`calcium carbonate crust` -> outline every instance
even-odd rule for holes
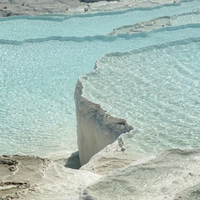
[[[74,96],[75,100],[76,107],[77,127],[77,138],[78,142],[79,154],[81,165],[85,164],[89,161],[91,157],[104,148],[108,145],[114,142],[122,133],[126,133],[134,129],[133,127],[126,122],[126,120],[110,116],[99,104],[96,104],[88,100],[84,96],[84,89],[83,85],[80,80],[78,80]]]
[[[188,150],[170,149],[158,155],[156,155],[148,159],[142,159],[132,163],[123,168],[118,169],[111,172],[104,176],[98,181],[91,184],[86,187],[82,191],[80,195],[80,199],[85,200],[108,200],[106,199],[113,200],[119,199],[122,200],[154,200],[200,200],[200,172],[199,168],[200,160],[200,150]]]
[[[192,23],[193,24],[198,24],[200,21],[199,14],[200,16],[200,10],[196,10],[196,11],[188,13],[179,14],[179,15],[168,16],[164,16],[147,21],[143,22],[140,22],[136,24],[124,26],[115,29],[110,33],[107,35],[112,36],[123,34],[132,34],[144,32],[149,32],[155,30],[161,29],[162,28],[178,26],[183,26],[191,23],[191,19],[193,20]]]
[[[18,155],[8,156],[4,155],[0,157],[0,200],[20,199],[21,200],[55,200],[59,199],[72,200],[72,199],[77,200],[80,192],[82,188],[89,184],[89,185],[99,180],[102,177],[99,175],[88,171],[82,170],[77,170],[69,168],[66,164],[64,165],[55,159],[50,158],[50,159],[31,156],[26,156]],[[68,162],[66,161],[70,159],[67,156],[63,161]]]

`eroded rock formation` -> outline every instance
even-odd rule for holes
[[[82,84],[79,80],[76,87],[75,96],[76,109],[77,125],[77,135],[78,145],[79,151],[80,161],[82,165],[87,163],[91,157],[104,148],[108,145],[115,141],[122,133],[128,132],[134,128],[125,121],[127,120],[116,118],[111,116],[102,109],[100,105],[91,102],[86,99],[83,95],[83,88]]]

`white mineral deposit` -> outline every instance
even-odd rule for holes
[[[200,0],[182,0],[178,1],[166,0],[111,0],[107,1],[97,0],[0,0],[0,157],[0,199],[43,200],[123,200],[200,200],[200,144],[199,140],[200,128],[200,23]]]

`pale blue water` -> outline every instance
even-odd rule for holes
[[[115,28],[165,15],[173,15],[177,13],[191,12],[197,10],[200,6],[200,1],[184,2],[180,5],[164,6],[152,9],[140,9],[130,10],[126,12],[117,12],[68,17],[60,16],[36,17],[23,17],[5,18],[0,20],[0,25],[1,29],[0,36],[0,154],[14,154],[18,153],[29,154],[44,156],[50,153],[65,150],[76,150],[76,123],[75,108],[73,96],[76,83],[78,78],[85,73],[91,71],[94,67],[95,61],[106,53],[115,52],[124,52],[150,45],[193,37],[200,37],[200,24],[196,24],[185,26],[178,26],[174,28],[166,28],[145,34],[113,36],[105,36]]]

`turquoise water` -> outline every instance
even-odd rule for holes
[[[120,27],[125,25],[129,25],[137,23],[141,21],[147,21],[158,17],[175,15],[183,13],[197,11],[199,8],[199,0],[195,0],[190,2],[186,0],[179,4],[174,4],[165,6],[161,6],[154,8],[132,9],[125,11],[108,13],[102,13],[90,15],[62,16],[24,17],[18,17],[7,19],[8,18],[3,18],[0,20],[1,26],[0,39],[7,40],[13,40],[22,41],[28,39],[48,38],[56,36],[60,37],[83,37],[99,35],[105,35],[111,32],[115,28]]]
[[[140,33],[133,35],[106,36],[114,28],[147,20],[164,15],[173,15],[179,13],[196,11],[200,6],[200,1],[193,1],[171,6],[162,6],[157,8],[145,9],[135,9],[124,12],[118,12],[67,17],[61,16],[23,17],[4,18],[0,20],[0,25],[1,29],[0,36],[0,154],[14,154],[18,153],[45,156],[53,152],[65,150],[73,151],[77,149],[76,140],[76,123],[75,108],[73,96],[77,79],[82,75],[94,69],[95,61],[105,54],[112,52],[124,52],[151,45],[200,36],[200,24],[196,23],[185,26],[179,26],[159,29],[148,33]]]

